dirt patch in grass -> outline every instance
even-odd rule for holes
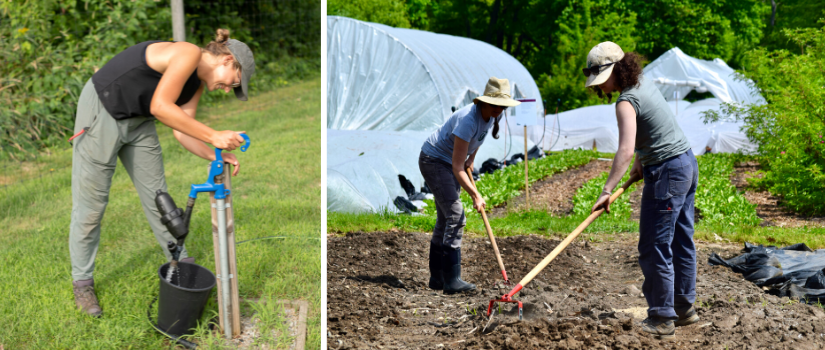
[[[746,198],[750,203],[757,204],[757,216],[763,219],[761,226],[796,227],[801,227],[805,226],[814,227],[825,227],[825,216],[815,217],[809,217],[798,214],[781,205],[782,197],[775,196],[767,191],[759,191],[749,187],[747,179],[753,177],[761,177],[761,174],[755,173],[762,168],[757,162],[753,161],[737,163],[734,167],[734,174],[731,175],[730,179],[732,183],[739,191],[743,191]]]
[[[585,165],[559,173],[553,175],[543,180],[533,183],[530,188],[530,200],[531,208],[541,208],[557,216],[567,216],[574,210],[572,200],[577,190],[590,180],[598,176],[603,172],[610,171],[611,161],[594,160]],[[502,206],[493,209],[491,217],[502,217],[507,215],[508,213],[525,209],[525,196],[523,190],[520,195],[510,200]]]
[[[505,294],[510,288],[502,285],[500,272],[486,239],[466,239],[463,245],[463,279],[478,285],[477,292],[449,296],[427,288],[429,235],[422,233],[350,233],[343,237],[330,237],[328,243],[328,345],[330,349],[417,349],[421,348],[476,349],[702,349],[739,348],[813,349],[825,347],[825,314],[821,308],[771,296],[729,269],[709,266],[706,261],[712,250],[727,259],[739,254],[739,246],[698,243],[697,311],[701,319],[698,323],[677,329],[675,341],[659,341],[642,332],[638,324],[645,315],[646,303],[639,291],[643,278],[637,262],[636,235],[622,235],[612,242],[592,243],[580,240],[569,247],[514,298],[524,302],[525,320],[518,321],[515,304],[504,304],[490,322],[485,316],[489,300]],[[558,240],[530,235],[497,239],[509,275],[515,284],[558,244]]]

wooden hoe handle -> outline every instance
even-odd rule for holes
[[[597,218],[604,212],[604,208],[596,210],[592,213],[564,240],[546,257],[520,281],[506,297],[511,297],[534,278],[539,273],[559,254],[574,240]],[[611,204],[634,183],[641,179],[637,177],[632,177],[624,183],[621,188],[611,195],[609,201]]]
[[[498,263],[500,267],[503,276],[506,283],[509,284],[509,280],[506,274],[506,271],[496,243],[495,238],[492,232],[485,210],[482,210],[481,213],[486,230]],[[471,184],[477,189],[474,182],[472,170],[468,167],[466,171],[469,177]]]

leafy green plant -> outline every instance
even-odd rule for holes
[[[353,1],[339,0],[330,0],[327,5],[327,11],[328,15],[340,16],[358,19],[364,21],[380,23],[395,27],[404,28],[410,28],[410,24],[411,18],[408,17],[407,8],[404,0],[357,0]]]
[[[577,191],[573,198],[573,215],[583,219],[590,215],[592,207],[598,198],[609,175],[609,172],[602,172],[599,176],[588,181]],[[627,192],[617,198],[610,206],[610,214],[603,214],[619,220],[629,220],[632,210],[629,200],[629,194],[635,187],[635,185],[630,187]],[[629,175],[625,175],[620,182],[619,186],[629,179]]]
[[[150,0],[115,2],[101,0],[78,2],[40,0],[23,2],[13,1],[0,2],[0,57],[4,58],[0,70],[0,98],[3,102],[0,112],[0,159],[30,154],[43,146],[67,145],[63,137],[71,132],[78,97],[83,86],[93,73],[118,52],[137,42],[160,38],[165,39],[171,36],[169,8]]]
[[[0,56],[3,62],[0,70],[0,160],[31,158],[44,148],[53,147],[64,148],[70,145],[64,141],[72,132],[78,97],[83,87],[94,73],[116,54],[134,44],[149,40],[172,40],[169,3],[150,0],[116,1],[104,0],[66,1],[29,0],[29,1],[0,1]],[[213,39],[216,27],[230,28],[230,37],[246,41],[255,53],[257,72],[251,84],[253,94],[287,84],[291,81],[316,77],[320,71],[320,1],[290,1],[284,0],[252,1],[236,0],[228,1],[186,0],[187,41],[202,45]],[[235,95],[219,92],[205,93],[202,99],[205,105],[221,103]]]
[[[721,223],[736,226],[753,226],[758,225],[761,219],[756,215],[756,204],[751,204],[731,183],[729,177],[734,172],[733,165],[738,156],[729,154],[715,154],[707,153],[701,156],[697,157],[699,169],[699,178],[695,198],[695,207],[701,211],[703,224],[711,225]]]

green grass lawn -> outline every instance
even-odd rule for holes
[[[76,311],[71,288],[71,266],[68,249],[68,232],[71,208],[71,149],[52,151],[35,162],[1,164],[0,191],[0,298],[0,349],[166,349],[174,347],[151,327],[146,317],[147,307],[158,290],[157,268],[166,261],[142,211],[137,194],[125,170],[120,164],[114,176],[108,206],[102,222],[101,241],[96,261],[95,282],[104,316],[97,320]],[[285,236],[289,238],[250,241],[236,246],[241,299],[275,299],[302,299],[310,302],[307,349],[320,349],[320,277],[320,150],[320,79],[312,79],[250,98],[249,102],[232,101],[200,112],[198,119],[216,129],[246,130],[253,142],[247,153],[235,152],[241,163],[241,174],[233,179],[234,210],[237,241],[270,236]],[[158,125],[170,193],[179,205],[184,205],[191,184],[206,182],[208,162],[190,154],[177,143],[168,127]],[[191,255],[197,257],[197,263],[213,270],[215,265],[207,194],[202,194],[198,199],[186,243]],[[208,332],[206,323],[218,313],[214,290],[194,340],[204,349],[223,348],[217,338]],[[244,307],[259,310],[264,325],[270,329],[281,329],[279,315],[271,308],[248,304]],[[279,340],[268,339],[274,346]]]
[[[727,176],[733,170],[732,165],[737,158],[724,155],[700,156],[700,186],[697,190],[697,207],[701,204],[706,208],[703,213],[713,217],[705,222],[699,221],[696,225],[695,239],[707,241],[751,242],[759,244],[783,246],[798,243],[805,243],[812,248],[825,248],[825,228],[803,227],[799,228],[759,227],[753,206],[749,206],[743,196],[737,193]],[[554,216],[542,210],[512,212],[503,217],[489,219],[495,236],[505,236],[529,234],[538,234],[560,238],[567,236],[586,218],[605,181],[607,172],[585,184],[574,197],[574,213],[568,216]],[[431,232],[435,223],[435,209],[427,207],[423,216],[413,216],[386,212],[355,214],[328,212],[327,221],[329,233],[343,233],[357,231],[381,231],[398,230],[412,232]],[[613,211],[609,214],[604,214],[587,228],[581,237],[595,241],[612,240],[619,233],[638,233],[638,222],[630,219],[630,207],[626,204],[627,194],[617,199],[623,205],[612,207]],[[480,215],[472,211],[469,199],[464,198],[467,218],[466,234],[471,237],[486,236],[486,231]],[[573,152],[592,157],[600,156],[612,158],[612,154],[597,154],[591,151],[565,151],[570,159],[579,159]],[[513,167],[511,177],[523,179],[523,168]],[[489,188],[482,184],[490,177],[485,176],[477,182],[480,188]],[[513,192],[508,182],[502,186]],[[553,158],[549,157],[537,162],[546,161]],[[481,191],[487,201],[487,194]],[[520,171],[521,175],[514,173]]]

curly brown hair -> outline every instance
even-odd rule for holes
[[[633,52],[627,52],[621,60],[614,65],[613,70],[611,74],[616,76],[616,83],[622,92],[639,84],[639,78],[642,74],[641,62],[644,60],[642,56]],[[607,98],[608,103],[612,103],[612,93],[605,95],[601,89],[597,86],[591,86],[590,88],[601,98]]]

